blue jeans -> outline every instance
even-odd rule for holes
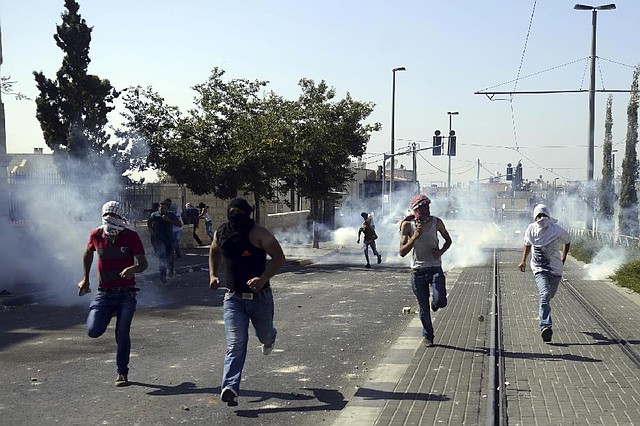
[[[242,372],[246,358],[247,351],[249,320],[253,325],[257,338],[263,344],[268,346],[275,342],[277,332],[273,325],[274,309],[273,297],[271,289],[267,289],[255,295],[253,300],[242,299],[240,295],[228,291],[224,298],[223,311],[227,344],[227,349],[224,362],[224,369],[222,381],[222,389],[231,388],[238,396]]]
[[[113,315],[117,317],[115,330],[116,348],[116,368],[117,374],[127,375],[129,370],[128,366],[129,362],[131,345],[130,336],[130,329],[137,303],[135,292],[131,291],[109,292],[105,292],[99,291],[91,303],[89,308],[89,312],[86,323],[88,336],[92,338],[100,337],[106,330]]]
[[[161,277],[166,277],[168,268],[169,274],[174,274],[174,261],[175,255],[174,250],[175,248],[173,240],[169,242],[158,239],[156,249],[159,260],[159,270]]]
[[[375,256],[379,256],[377,249],[375,240],[367,241],[368,240],[363,240],[363,253],[364,253],[367,264],[369,264],[369,247],[371,247],[372,251]]]
[[[539,318],[540,322],[539,325],[541,330],[546,327],[552,327],[551,310],[550,302],[555,295],[557,291],[562,277],[553,275],[547,272],[539,272],[533,275],[539,292]]]
[[[206,221],[205,224],[206,232],[210,239],[213,241],[213,236],[212,221]]]
[[[429,296],[431,288],[433,305],[438,308],[442,308],[447,305],[445,276],[441,267],[430,267],[416,271],[412,271],[411,278],[412,289],[419,303],[419,317],[423,326],[423,337],[431,340],[435,337],[430,312]]]

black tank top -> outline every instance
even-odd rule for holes
[[[266,251],[252,245],[247,234],[237,241],[227,243],[221,249],[223,260],[223,264],[225,275],[225,285],[230,291],[252,293],[251,289],[247,285],[247,281],[252,278],[260,276],[266,270]],[[270,284],[268,281],[262,289],[269,288]]]

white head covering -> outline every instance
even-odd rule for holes
[[[124,210],[119,202],[115,201],[109,201],[102,206],[102,227],[105,233],[109,237],[115,237],[119,233],[126,228],[127,221],[124,215]],[[106,214],[116,214],[118,218]]]
[[[543,214],[548,217],[548,218],[553,219],[550,214],[549,210],[547,206],[543,204],[540,204],[536,205],[533,211],[533,219],[535,220],[539,214]]]

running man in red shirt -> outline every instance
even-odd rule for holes
[[[101,336],[106,330],[113,315],[117,317],[115,334],[116,344],[116,364],[117,376],[115,386],[128,386],[128,368],[131,344],[130,337],[130,329],[137,302],[134,274],[143,272],[148,266],[143,245],[137,233],[126,227],[127,223],[120,203],[111,200],[102,206],[102,226],[91,231],[88,244],[83,256],[83,264],[84,278],[78,283],[80,297],[90,292],[90,270],[93,262],[94,252],[98,252],[98,273],[99,277],[98,292],[90,305],[87,321],[87,333],[89,337],[96,338]]]

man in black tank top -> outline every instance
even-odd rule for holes
[[[250,217],[253,210],[246,200],[237,197],[229,203],[227,210],[228,222],[221,225],[214,235],[209,254],[210,289],[215,290],[221,287],[220,270],[223,265],[224,277],[224,286],[227,290],[224,299],[223,308],[227,345],[221,389],[221,400],[231,406],[236,406],[240,383],[247,352],[249,321],[253,325],[257,338],[262,344],[262,354],[267,355],[272,351],[277,332],[273,325],[274,307],[272,294],[269,281],[285,263],[285,256],[279,243],[272,233],[255,223]],[[266,266],[266,255],[271,256],[271,262]]]

